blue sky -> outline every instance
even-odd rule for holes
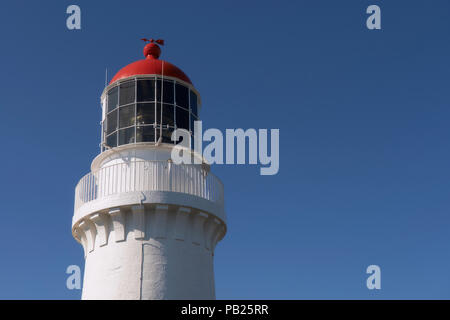
[[[142,37],[166,39],[161,58],[174,63],[187,73],[202,96],[203,106],[201,116],[204,128],[280,128],[280,172],[274,176],[260,176],[258,166],[214,166],[213,171],[224,181],[229,233],[217,248],[215,258],[216,294],[219,299],[450,299],[450,196],[449,102],[450,4],[447,0],[425,1],[207,1],[19,1],[0,3],[1,67],[1,116],[2,158],[0,245],[0,298],[79,299],[82,292],[66,290],[66,267],[71,264],[84,265],[82,248],[71,236],[74,186],[89,171],[90,163],[99,151],[100,121],[99,97],[103,89],[105,68],[112,74],[128,63],[142,58]],[[365,27],[366,9],[369,4],[379,4],[382,14],[382,30],[370,31]],[[370,291],[365,287],[366,267],[372,264],[380,265],[382,274],[382,290]],[[78,3],[82,12],[82,31],[69,31],[66,27],[66,7]]]

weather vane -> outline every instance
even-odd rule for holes
[[[158,40],[143,38],[141,40],[145,42],[154,43],[156,43],[160,45],[164,45],[164,40],[162,39],[156,39]]]

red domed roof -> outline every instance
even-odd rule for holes
[[[148,43],[144,49],[144,54],[146,57],[146,59],[140,60],[132,63],[119,70],[115,76],[111,80],[110,84],[118,80],[128,77],[136,75],[161,75],[178,78],[179,79],[192,84],[188,76],[180,69],[174,65],[166,61],[158,59],[160,52],[159,46],[154,43]]]

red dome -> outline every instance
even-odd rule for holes
[[[188,76],[180,69],[174,65],[168,62],[162,60],[156,59],[152,56],[148,55],[146,59],[140,60],[132,63],[126,66],[119,71],[111,80],[110,84],[118,80],[128,77],[136,75],[163,75],[163,62],[164,64],[164,76],[174,77],[189,83],[192,84]]]

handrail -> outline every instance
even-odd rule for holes
[[[189,165],[185,164],[177,165],[167,161],[149,161],[137,160],[137,161],[115,164],[102,168],[97,171],[89,173],[82,177],[75,189],[75,210],[79,209],[85,203],[113,195],[128,192],[163,191],[172,192],[178,192],[200,197],[207,200],[223,204],[224,197],[223,184],[216,176],[211,173],[206,171],[201,165]]]

